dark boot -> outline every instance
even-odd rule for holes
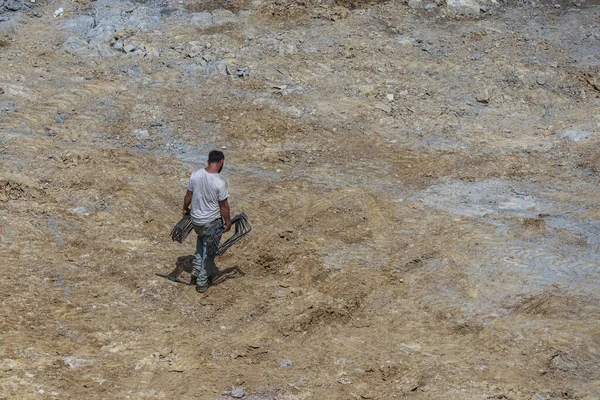
[[[209,285],[207,284],[201,285],[197,284],[196,287],[196,291],[199,293],[203,293],[207,291],[209,287]]]

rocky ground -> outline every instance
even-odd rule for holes
[[[600,397],[600,211],[598,207],[600,171],[600,8],[589,0],[505,3],[465,0],[396,2],[257,0],[169,1],[69,0],[0,1],[0,398],[147,399],[596,399]],[[194,242],[171,243],[168,232],[178,220],[187,179],[213,148],[224,148],[233,213],[246,211],[254,228],[250,236],[218,260],[222,275],[206,295],[154,275],[172,272],[188,280]]]

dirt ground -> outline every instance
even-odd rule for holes
[[[534,399],[600,399],[600,36],[600,7],[591,2],[482,3],[480,15],[465,15],[439,3],[286,1],[39,0],[25,9],[0,14],[0,399]],[[181,245],[170,240],[169,231],[178,220],[188,178],[214,148],[224,149],[232,213],[247,212],[253,232],[217,261],[222,275],[205,295],[155,275],[173,272],[188,281],[194,238]]]

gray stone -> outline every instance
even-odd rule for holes
[[[135,57],[142,58],[146,56],[146,52],[145,51],[141,49],[138,49],[131,53],[133,57]]]
[[[392,111],[392,107],[390,105],[383,103],[380,102],[375,104],[375,108],[376,108],[383,111],[387,113],[389,113]]]
[[[236,65],[232,64],[227,64],[226,69],[227,74],[230,75],[236,75],[238,68]]]
[[[66,51],[72,55],[81,55],[85,53],[89,53],[88,43],[84,40],[77,37],[70,37],[62,44],[61,48]]]
[[[230,396],[234,398],[241,398],[245,397],[246,394],[244,389],[240,387],[234,387],[230,392]]]
[[[145,140],[150,138],[149,132],[147,130],[141,129],[137,129],[133,131],[133,134],[140,140]]]
[[[64,123],[69,117],[69,113],[62,111],[58,110],[57,115],[55,117],[55,122],[58,124],[64,124]]]
[[[285,359],[287,360],[282,360],[280,363],[280,367],[283,368],[288,367],[293,365],[293,362],[290,360],[289,360]]]
[[[238,68],[236,74],[238,77],[243,79],[252,77],[251,76],[251,72],[248,68],[242,67],[240,68]]]
[[[19,25],[18,18],[10,18],[6,16],[2,16],[0,13],[0,32],[4,31],[9,32],[16,31]]]
[[[216,62],[215,63],[215,67],[217,72],[222,75],[227,75],[227,65],[225,61],[221,60]]]
[[[488,89],[483,89],[476,94],[476,100],[481,103],[488,104],[490,100],[490,94]]]
[[[571,130],[565,130],[561,136],[563,138],[576,142],[590,138],[594,133],[589,131]]]
[[[18,107],[16,104],[7,102],[0,102],[0,112],[17,112],[19,108]]]
[[[214,74],[218,72],[216,68],[216,64],[212,62],[211,63],[207,63],[207,65],[203,68],[207,71],[206,72],[210,74]]]
[[[480,5],[474,0],[446,0],[447,8],[452,11],[456,12],[456,13],[468,16],[478,16],[480,13]]]
[[[160,56],[160,52],[159,48],[151,46],[145,46],[146,56],[151,57],[158,57]]]
[[[60,133],[60,130],[57,129],[53,129],[47,126],[44,126],[44,130],[48,136],[55,136]]]
[[[124,25],[125,28],[138,30],[142,31],[146,31],[157,25],[161,23],[160,17],[156,16],[150,16],[142,14],[140,15],[133,15],[127,19]],[[141,7],[137,11],[141,13]]]
[[[216,25],[220,25],[228,23],[235,23],[236,21],[236,17],[234,13],[228,10],[224,9],[217,9],[212,12],[212,23]]]
[[[76,214],[85,216],[89,216],[90,214],[85,206],[79,206],[74,208],[69,209],[69,212],[73,213],[71,214]],[[71,368],[73,368],[72,366]]]
[[[411,8],[416,9],[421,9],[425,8],[425,0],[409,0],[408,2],[408,6]]]
[[[23,0],[0,0],[0,14],[4,12],[11,11],[18,11],[22,9],[24,5],[24,4]]]
[[[113,47],[116,50],[123,51],[124,45],[122,41],[116,41]]]
[[[64,357],[63,361],[65,365],[72,369],[78,368],[82,366],[91,362],[91,360],[84,359],[80,359],[75,357]]]
[[[202,29],[207,28],[213,25],[213,21],[212,16],[210,13],[206,12],[202,12],[194,14],[191,20],[191,24],[196,27]]]
[[[64,28],[68,30],[78,31],[85,32],[94,27],[95,23],[95,19],[90,16],[80,16],[75,18],[66,20],[64,24]]]
[[[88,30],[85,35],[88,40],[101,43],[108,43],[113,39],[115,31],[116,33],[116,29],[113,25],[109,25],[103,24],[105,25],[98,25],[92,29]]]
[[[565,354],[559,354],[552,357],[550,361],[550,367],[555,370],[566,372],[571,372],[575,370],[580,366],[577,360],[572,359],[569,355]]]
[[[136,46],[132,44],[128,44],[123,47],[123,51],[126,53],[130,53],[136,50]]]
[[[201,55],[203,50],[202,48],[197,46],[193,46],[187,55],[191,58],[195,58]]]
[[[398,35],[393,38],[394,42],[401,45],[412,46],[413,46],[415,42],[414,38],[408,36],[402,35]]]

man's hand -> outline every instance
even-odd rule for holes
[[[232,225],[231,222],[224,224],[224,233],[229,232],[231,228]]]
[[[184,209],[183,211],[182,209],[182,216],[186,216],[185,215],[190,213],[190,212],[189,208],[188,210]]]

